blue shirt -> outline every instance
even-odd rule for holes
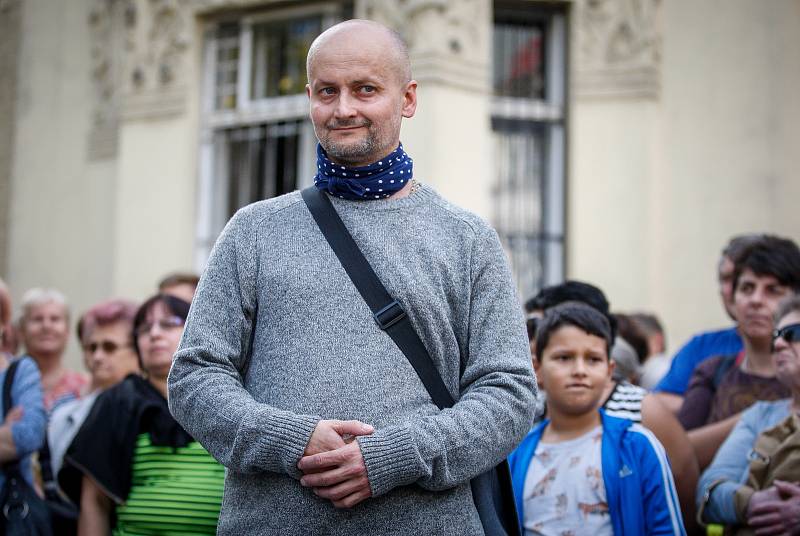
[[[743,350],[743,344],[735,326],[727,329],[706,332],[696,335],[685,344],[674,357],[668,372],[655,387],[654,391],[671,393],[679,395],[683,395],[687,388],[695,367],[703,361],[714,356],[736,354]]]
[[[30,455],[42,446],[46,427],[46,413],[44,409],[40,375],[38,368],[31,358],[25,357],[21,359],[15,374],[11,390],[12,407],[22,407],[23,413],[22,418],[11,426],[12,439],[19,455],[21,472],[26,480],[31,484],[33,483]],[[5,380],[7,369],[0,372],[0,391]],[[0,470],[0,490],[5,482],[5,476]]]

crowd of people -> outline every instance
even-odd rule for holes
[[[526,303],[531,350],[542,399],[547,401],[543,420],[511,455],[522,525],[534,535],[558,516],[553,514],[573,501],[585,505],[606,503],[615,533],[630,533],[617,527],[630,515],[630,507],[671,534],[676,519],[666,514],[682,512],[683,523],[689,533],[703,533],[705,527],[719,525],[739,534],[800,534],[800,436],[797,418],[800,400],[800,251],[794,241],[776,236],[755,234],[734,237],[723,251],[717,268],[722,304],[736,326],[698,334],[685,344],[646,389],[641,381],[652,355],[661,361],[663,331],[655,341],[653,316],[611,314],[605,295],[595,286],[575,281],[546,288]],[[621,445],[605,450],[606,438],[615,435],[613,417],[626,419],[628,433],[638,432],[652,441],[651,457],[665,451],[670,463],[658,465],[671,478],[662,482],[668,490],[653,494],[637,488],[643,497],[662,501],[676,496],[680,506],[640,504],[632,495],[622,502],[610,492],[626,489],[610,482],[616,478],[619,460],[606,459],[611,451],[622,458],[630,450]],[[586,459],[601,464],[607,502],[590,493],[592,482],[577,486],[576,470],[582,470]],[[645,456],[632,456],[628,462],[634,476],[650,474],[641,464],[657,465]],[[602,428],[603,446],[602,462],[597,446],[588,439]],[[632,533],[662,533],[653,525],[635,529]],[[548,489],[561,490],[562,494],[541,493]],[[535,451],[538,442],[553,443]],[[552,339],[568,332],[568,340]],[[568,378],[563,364],[570,363]],[[564,376],[553,378],[558,368]]]
[[[23,293],[17,322],[13,322],[11,295],[5,284],[0,280],[0,320],[3,366],[0,383],[4,382],[10,363],[18,361],[10,389],[11,403],[0,431],[0,461],[17,461],[28,485],[44,497],[48,488],[56,489],[58,496],[77,518],[63,520],[53,534],[215,534],[222,496],[225,469],[171,417],[167,404],[167,378],[183,329],[198,278],[192,274],[174,274],[161,281],[157,293],[140,304],[120,299],[107,300],[90,307],[76,321],[76,335],[81,345],[86,373],[70,370],[63,363],[70,332],[70,311],[65,297],[56,290],[35,288]],[[5,473],[0,470],[0,487]]]
[[[718,524],[746,533],[797,534],[800,528],[800,249],[792,240],[768,235],[735,236],[722,252],[718,273],[721,302],[736,326],[695,336],[670,358],[666,356],[665,334],[655,315],[613,313],[606,295],[594,285],[573,280],[543,289],[524,304],[533,367],[539,385],[536,423],[509,458],[520,524],[528,534],[555,534],[571,525],[567,511],[579,511],[586,529],[609,522],[616,534],[702,533],[704,526]],[[142,530],[197,534],[215,532],[225,476],[224,469],[171,415],[167,403],[167,380],[198,278],[181,274],[164,279],[157,293],[142,304],[116,299],[96,304],[80,316],[75,325],[88,375],[67,369],[62,361],[70,332],[70,312],[64,295],[52,289],[31,289],[23,295],[15,322],[9,289],[0,281],[0,328],[3,369],[19,360],[10,393],[13,402],[0,429],[0,462],[19,461],[23,477],[36,489],[46,485],[38,468],[46,451],[57,487],[79,510],[80,534],[135,533]]]

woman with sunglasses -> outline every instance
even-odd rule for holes
[[[138,356],[133,348],[132,337],[133,320],[138,308],[137,304],[126,300],[112,299],[93,305],[79,320],[78,336],[83,350],[84,365],[91,375],[88,393],[83,397],[65,402],[57,406],[50,415],[47,434],[52,474],[57,475],[61,467],[63,456],[87,416],[100,393],[118,383],[131,374],[139,371]]]
[[[138,355],[143,375],[130,375],[124,381],[101,394],[67,453],[59,479],[63,489],[73,497],[80,497],[79,535],[110,534],[214,534],[220,509],[225,469],[171,417],[167,405],[167,379],[173,356],[178,346],[190,305],[176,297],[159,294],[149,299],[139,309],[133,321],[133,343]]]
[[[796,295],[781,304],[776,315],[776,329],[773,335],[773,356],[777,379],[791,391],[790,398],[770,402],[758,401],[743,413],[737,425],[720,448],[712,463],[702,475],[698,485],[698,519],[705,523],[716,523],[731,526],[744,525],[760,534],[800,534],[800,485],[780,480],[780,475],[785,473],[786,467],[769,467],[769,463],[776,463],[782,456],[766,455],[761,451],[766,439],[788,429],[795,430],[796,443],[800,443],[800,351],[800,295]],[[767,475],[777,476],[755,487],[752,478],[764,470]],[[793,467],[789,467],[796,482],[800,469],[795,461]],[[787,445],[794,450],[800,449],[800,444]]]

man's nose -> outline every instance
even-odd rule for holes
[[[334,113],[337,118],[349,118],[353,117],[357,114],[354,99],[348,92],[344,91],[340,93]]]

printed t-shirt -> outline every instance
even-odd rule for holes
[[[739,363],[733,364],[720,380],[718,386],[713,386],[717,369],[723,360],[729,359],[733,356],[718,356],[701,363],[696,369],[689,387],[684,396],[684,401],[678,415],[678,419],[687,431],[709,424],[721,421],[746,409],[757,401],[772,401],[790,397],[790,390],[773,377],[769,378],[753,375],[742,371]]]
[[[727,329],[706,332],[696,335],[679,350],[672,360],[669,370],[656,386],[654,391],[671,393],[681,395],[686,391],[695,368],[701,363],[711,357],[721,355],[735,354],[743,349],[743,344],[735,326]]]
[[[44,392],[44,401],[45,409],[50,412],[60,405],[83,396],[89,384],[89,379],[85,374],[67,369],[51,390]]]
[[[524,514],[524,530],[526,535],[560,536],[566,534],[589,534],[593,536],[612,536],[613,532],[603,479],[601,458],[602,426],[598,427],[588,433],[575,439],[558,443],[539,443],[527,472],[523,494]]]

